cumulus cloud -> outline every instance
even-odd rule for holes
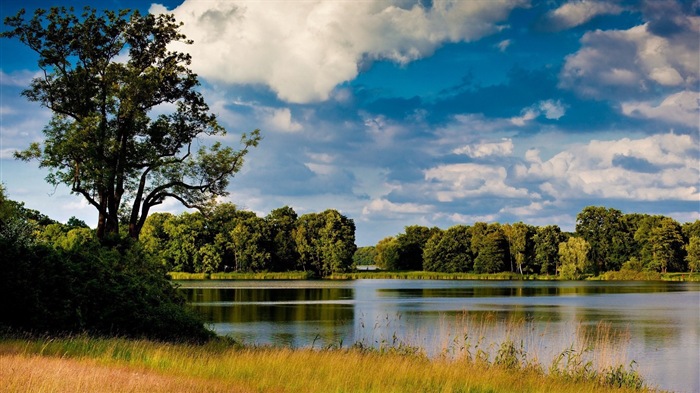
[[[185,22],[182,30],[195,44],[178,46],[177,50],[188,51],[193,56],[192,69],[206,79],[235,84],[266,84],[285,101],[300,103],[326,100],[337,84],[354,78],[358,72],[358,65],[378,59],[386,59],[404,64],[429,55],[443,43],[475,40],[503,29],[497,24],[504,20],[512,9],[524,5],[525,1],[502,0],[468,1],[450,0],[434,1],[430,7],[423,6],[421,2],[382,0],[354,2],[328,1],[285,1],[217,0],[205,1],[187,0],[171,11],[179,21]],[[149,12],[162,13],[168,11],[161,5],[153,5]]]
[[[365,216],[378,214],[388,216],[398,213],[405,214],[422,214],[427,213],[433,210],[433,206],[429,205],[413,203],[395,203],[383,198],[378,199],[374,199],[364,206],[362,213]]]
[[[698,142],[693,136],[670,134],[656,135],[640,139],[625,138],[611,141],[592,141],[585,145],[572,147],[557,154],[547,161],[539,160],[534,150],[529,153],[529,163],[519,165],[514,168],[515,177],[521,180],[540,183],[540,190],[552,197],[559,199],[572,199],[590,197],[651,201],[670,200],[695,201],[700,200],[700,172],[698,168]]]
[[[623,113],[628,116],[641,118],[654,119],[659,119],[671,123],[675,123],[696,128],[700,125],[700,92],[683,91],[668,96],[658,105],[654,105],[654,103],[649,101],[633,101],[622,103],[621,108]]]
[[[267,109],[263,111],[266,112],[265,122],[271,129],[284,132],[297,132],[303,129],[301,124],[293,120],[290,108],[276,108],[274,109]]]
[[[499,142],[482,142],[471,145],[463,146],[452,151],[456,154],[463,154],[473,158],[482,158],[492,156],[507,156],[513,153],[513,141],[509,138],[504,138]]]
[[[329,154],[323,153],[306,153],[307,156],[311,161],[304,163],[305,166],[315,174],[322,176],[327,176],[332,175],[337,172],[337,167],[332,163],[335,161],[335,157]]]
[[[696,88],[700,66],[700,43],[698,39],[700,32],[700,17],[689,15],[677,17],[683,19],[684,23],[677,25],[685,30],[666,36],[657,35],[650,28],[650,22],[627,30],[594,31],[586,33],[581,41],[583,47],[574,54],[567,56],[565,64],[560,74],[560,86],[574,90],[584,96],[602,99],[621,97],[634,98],[644,95],[653,96],[657,91],[656,87],[667,88],[674,88],[682,90]]]
[[[624,8],[612,3],[603,1],[585,0],[570,1],[551,11],[545,17],[543,23],[549,30],[557,31],[572,28],[583,24],[600,15],[610,14],[615,15],[622,12]]]
[[[512,124],[519,126],[524,126],[530,121],[535,119],[541,115],[550,120],[557,120],[565,115],[566,111],[566,106],[559,100],[545,100],[522,110],[520,116],[512,117],[510,120]]]
[[[513,187],[506,184],[507,172],[505,168],[471,163],[460,163],[458,164],[447,164],[424,170],[424,178],[428,182],[429,193],[434,193],[437,200],[441,202],[450,202],[456,199],[461,199],[469,197],[495,196],[501,198],[510,198],[529,197],[527,189]]]

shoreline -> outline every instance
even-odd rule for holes
[[[234,272],[224,273],[196,273],[168,272],[169,277],[174,281],[207,280],[272,280],[344,280],[367,279],[418,280],[470,280],[493,281],[572,281],[570,280],[562,280],[552,275],[524,275],[508,272],[489,274],[428,272],[424,271],[378,271],[360,271],[344,273],[334,273],[327,277],[319,278],[314,277],[310,272],[275,272],[241,273]],[[601,275],[573,281],[654,281],[677,282],[700,282],[700,273],[667,273],[663,274],[654,272],[606,272]]]

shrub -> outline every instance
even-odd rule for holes
[[[55,248],[48,244],[31,242],[31,233],[6,233],[7,224],[1,224],[0,247],[3,251],[3,257],[0,261],[0,285],[3,301],[0,305],[0,326],[14,330],[40,334],[62,334],[87,333],[96,335],[138,337],[170,341],[204,341],[214,336],[193,312],[185,308],[184,300],[166,277],[166,272],[149,258],[137,243],[133,244],[128,240],[106,247],[93,240],[74,245],[69,249]]]

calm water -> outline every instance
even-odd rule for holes
[[[430,354],[459,352],[466,342],[473,348],[479,337],[484,337],[482,347],[488,349],[487,344],[500,342],[507,337],[523,344],[529,354],[537,356],[547,366],[554,356],[570,346],[583,348],[585,338],[603,330],[614,345],[599,348],[596,357],[617,363],[636,361],[638,369],[651,385],[680,392],[700,392],[700,283],[638,282],[542,282],[391,280],[357,280],[350,281],[201,281],[180,283],[192,307],[201,312],[219,334],[228,335],[248,343],[322,347],[330,345],[349,345],[356,342],[377,346],[401,342],[422,347]]]

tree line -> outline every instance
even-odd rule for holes
[[[184,213],[177,215],[166,213],[154,213],[146,220],[140,238],[145,250],[153,254],[171,271],[205,273],[232,271],[243,272],[278,271],[308,271],[320,278],[335,272],[346,272],[352,268],[355,249],[355,222],[333,209],[317,213],[310,213],[299,216],[292,208],[287,206],[273,210],[266,217],[259,217],[253,212],[238,209],[234,204],[225,203],[217,205],[207,213]]]
[[[385,270],[420,270],[442,272],[471,272],[480,273],[517,272],[521,274],[559,275],[563,278],[574,279],[587,275],[597,275],[604,272],[626,270],[641,272],[699,271],[700,267],[700,220],[683,224],[663,215],[625,214],[616,209],[590,206],[583,209],[577,216],[575,233],[563,232],[557,225],[535,226],[522,223],[506,224],[477,222],[472,225],[456,225],[445,230],[435,227],[407,226],[403,233],[382,239],[374,246],[360,247],[354,257],[355,265],[374,264]]]

